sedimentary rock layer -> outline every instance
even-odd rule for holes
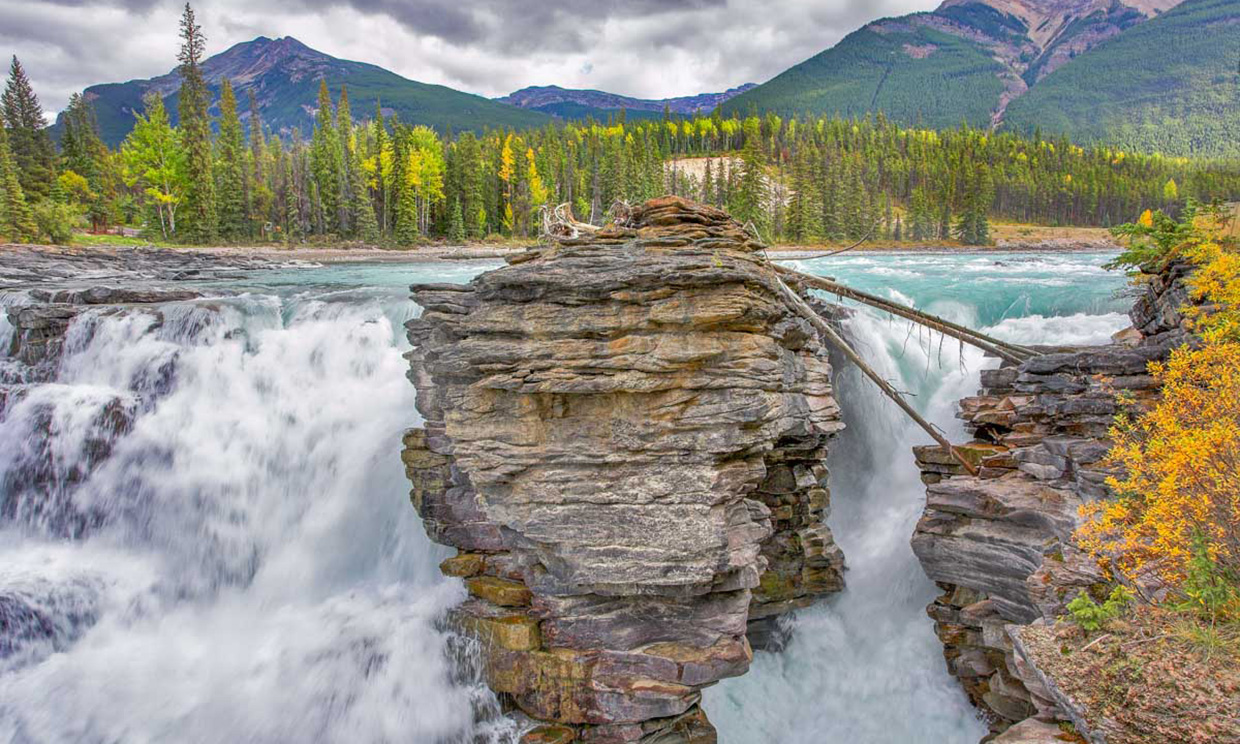
[[[1134,327],[1116,336],[1124,344],[1068,350],[1050,350],[1021,364],[983,371],[979,395],[961,400],[959,414],[976,439],[958,448],[978,466],[978,476],[971,476],[940,447],[919,447],[915,452],[927,490],[927,505],[911,543],[926,572],[944,592],[928,609],[944,647],[948,665],[998,732],[1033,716],[1043,721],[1070,721],[1069,702],[1057,698],[1013,648],[1011,626],[1058,618],[1076,594],[1101,588],[1103,578],[1094,560],[1083,554],[1072,542],[1082,503],[1108,497],[1104,459],[1111,445],[1107,436],[1117,413],[1147,406],[1159,393],[1146,367],[1189,338],[1180,308],[1188,299],[1182,282],[1188,267],[1175,263],[1146,283],[1130,314]],[[1005,741],[1029,741],[1047,729],[1031,722],[1015,730]]]
[[[700,688],[746,671],[753,654],[745,633],[752,618],[755,638],[767,639],[770,619],[840,588],[843,558],[824,522],[829,502],[824,461],[828,441],[842,426],[832,392],[826,351],[811,328],[782,302],[761,246],[723,212],[669,197],[637,207],[624,224],[527,254],[465,286],[421,285],[412,288],[425,313],[409,324],[411,372],[424,425],[408,432],[404,456],[417,508],[432,538],[460,550],[442,569],[464,579],[472,597],[456,613],[461,624],[483,639],[489,683],[528,715],[563,726],[584,742],[620,742],[660,736],[659,741],[713,741],[713,731],[697,708]]]

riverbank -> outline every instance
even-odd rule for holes
[[[100,240],[85,245],[56,246],[52,245],[0,244],[0,259],[10,264],[27,256],[87,258],[149,254],[189,257],[206,261],[216,257],[226,264],[241,262],[381,263],[502,259],[525,251],[530,246],[517,244],[424,245],[408,248],[296,246],[270,245],[235,246],[179,246],[142,244],[127,240],[114,245]],[[885,242],[864,244],[851,249],[855,253],[905,253],[910,254],[943,253],[1003,253],[1026,252],[1055,253],[1094,253],[1119,249],[1108,237],[1082,235],[1077,237],[1020,237],[1000,238],[993,246],[968,246],[939,243],[914,244]],[[849,246],[817,245],[775,245],[767,250],[772,257],[795,259],[825,256]]]

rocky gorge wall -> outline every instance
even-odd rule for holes
[[[959,413],[975,440],[958,447],[979,469],[972,477],[940,447],[920,447],[914,451],[927,489],[926,506],[911,543],[924,569],[944,593],[927,608],[943,645],[949,671],[960,679],[970,697],[989,720],[996,742],[1059,742],[1057,722],[1073,722],[1086,737],[1072,702],[1051,689],[1021,650],[1018,628],[1029,623],[1055,621],[1080,592],[1096,592],[1104,586],[1100,568],[1072,542],[1082,503],[1108,497],[1104,458],[1110,447],[1108,433],[1117,412],[1140,409],[1158,396],[1158,384],[1147,372],[1148,362],[1161,360],[1189,337],[1180,309],[1189,298],[1183,280],[1190,267],[1179,262],[1147,280],[1130,313],[1133,327],[1117,335],[1113,345],[1075,349],[1048,349],[1019,365],[1010,363],[982,372],[980,394],[961,400]]]
[[[425,313],[408,324],[412,380],[424,424],[406,433],[404,456],[415,505],[431,538],[459,550],[441,569],[464,580],[471,597],[455,612],[455,622],[480,639],[488,683],[518,710],[543,724],[525,737],[528,742],[710,742],[716,736],[699,705],[701,688],[748,670],[753,646],[775,643],[776,619],[842,587],[843,557],[825,523],[830,501],[824,460],[830,438],[842,429],[826,350],[812,327],[781,299],[776,276],[755,241],[723,212],[672,197],[638,206],[624,223],[523,255],[465,285],[415,285],[412,292]]]

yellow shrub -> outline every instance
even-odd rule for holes
[[[1120,419],[1111,432],[1115,442],[1108,459],[1124,473],[1108,482],[1119,497],[1086,507],[1086,522],[1077,535],[1084,547],[1129,577],[1152,571],[1175,588],[1185,579],[1196,539],[1203,543],[1211,561],[1226,575],[1240,576],[1240,255],[1234,241],[1224,238],[1226,224],[1197,222],[1193,242],[1175,248],[1199,266],[1188,282],[1190,294],[1197,304],[1185,309],[1203,343],[1174,350],[1167,362],[1151,365],[1151,373],[1163,384],[1161,400],[1150,410],[1132,420]]]

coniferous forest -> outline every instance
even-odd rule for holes
[[[538,235],[541,207],[568,202],[579,219],[599,223],[614,205],[674,193],[725,207],[769,241],[807,243],[875,238],[896,241],[958,240],[968,244],[987,244],[991,219],[1042,225],[1111,226],[1151,208],[1175,213],[1187,201],[1240,198],[1240,162],[1174,159],[1055,139],[962,127],[939,131],[899,126],[878,115],[861,119],[723,115],[561,123],[527,131],[442,132],[350,108],[347,89],[320,88],[315,119],[308,131],[270,131],[252,97],[239,101],[225,80],[215,102],[201,72],[205,38],[188,5],[181,23],[179,123],[175,128],[160,96],[149,95],[129,137],[114,151],[101,142],[89,101],[75,95],[65,113],[59,148],[42,125],[43,112],[18,59],[14,58],[3,99],[4,133],[0,142],[0,233],[10,240],[65,242],[79,224],[97,231],[120,225],[138,227],[149,239],[189,243],[348,241],[406,246],[433,239],[457,241]]]

